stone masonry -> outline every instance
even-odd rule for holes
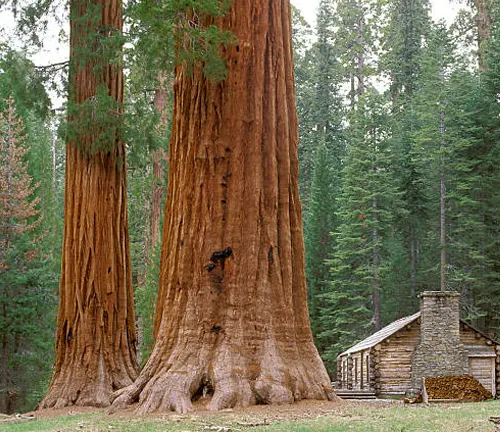
[[[421,338],[420,343],[415,350],[412,361],[412,387],[419,390],[422,386],[422,378],[465,374],[468,373],[468,358],[467,353],[460,341],[460,294],[456,292],[430,291],[421,294]]]

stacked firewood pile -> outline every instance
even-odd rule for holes
[[[484,401],[493,397],[491,393],[482,386],[477,379],[469,375],[460,375],[456,376],[447,376],[431,378],[425,378],[424,383],[425,391],[429,401],[436,400],[451,400],[477,402]]]

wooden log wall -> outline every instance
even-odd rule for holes
[[[353,361],[351,356],[350,355],[347,359],[347,388],[348,390],[352,390],[353,388]]]
[[[498,344],[496,347],[496,397],[500,397],[500,347]]]
[[[371,382],[376,394],[380,394],[381,390],[382,390],[380,378],[380,372],[381,352],[382,346],[378,343],[371,351],[371,356],[370,360],[371,366]]]
[[[461,343],[465,346],[493,346],[493,342],[489,339],[485,337],[468,326],[467,324],[461,323],[460,326],[460,339]]]
[[[495,345],[491,340],[462,322],[460,325],[460,336],[461,342],[469,352],[469,373],[477,379],[482,384],[495,395],[500,387],[500,353],[499,346]],[[490,357],[484,357],[489,354],[491,355],[495,354],[496,358]],[[495,373],[495,379],[492,378]]]
[[[338,363],[338,374],[341,387],[351,390],[373,390],[379,396],[394,394],[403,394],[411,387],[412,359],[414,351],[420,341],[420,320],[417,320],[370,349],[359,352],[343,357]],[[495,369],[496,388],[493,389],[493,393],[500,397],[500,347],[483,335],[461,322],[460,327],[460,341],[465,347],[469,347],[470,357],[477,360],[471,360],[472,369],[470,374],[486,382]],[[482,353],[491,352],[496,354],[495,362],[486,360],[482,361],[476,359],[483,357]]]
[[[377,393],[382,395],[387,394],[403,394],[411,387],[412,365],[412,361],[413,353],[420,340],[420,326],[414,323],[407,326],[379,344],[380,348],[379,353],[380,353],[376,368],[376,386],[379,390]]]
[[[340,388],[344,388],[345,384],[344,380],[343,365],[343,361],[341,357],[338,357],[337,360],[337,382]]]

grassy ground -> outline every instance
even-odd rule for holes
[[[488,421],[489,416],[500,416],[500,400],[486,403],[406,406],[399,404],[349,402],[313,405],[315,403],[299,404],[289,407],[257,407],[241,410],[230,410],[219,413],[211,413],[200,411],[186,415],[167,414],[138,417],[131,411],[110,416],[103,410],[82,413],[78,410],[51,413],[47,419],[42,412],[41,418],[21,423],[0,423],[0,432],[77,432],[215,432],[260,431],[289,432],[344,432],[348,431],[379,432],[429,432],[434,431],[451,432],[480,431],[494,431],[494,425]]]

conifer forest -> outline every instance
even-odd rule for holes
[[[422,291],[451,290],[461,293],[461,317],[493,339],[500,340],[500,3],[496,0],[460,0],[453,19],[435,20],[431,0],[320,0],[313,23],[289,0],[129,0],[8,0],[0,2],[0,414],[74,405],[108,407],[112,411],[136,404],[141,414],[160,410],[189,411],[195,397],[210,395],[210,410],[257,404],[283,404],[302,399],[333,400],[338,354],[396,319],[416,313]],[[64,61],[34,60],[35,53],[54,43],[68,52]]]

